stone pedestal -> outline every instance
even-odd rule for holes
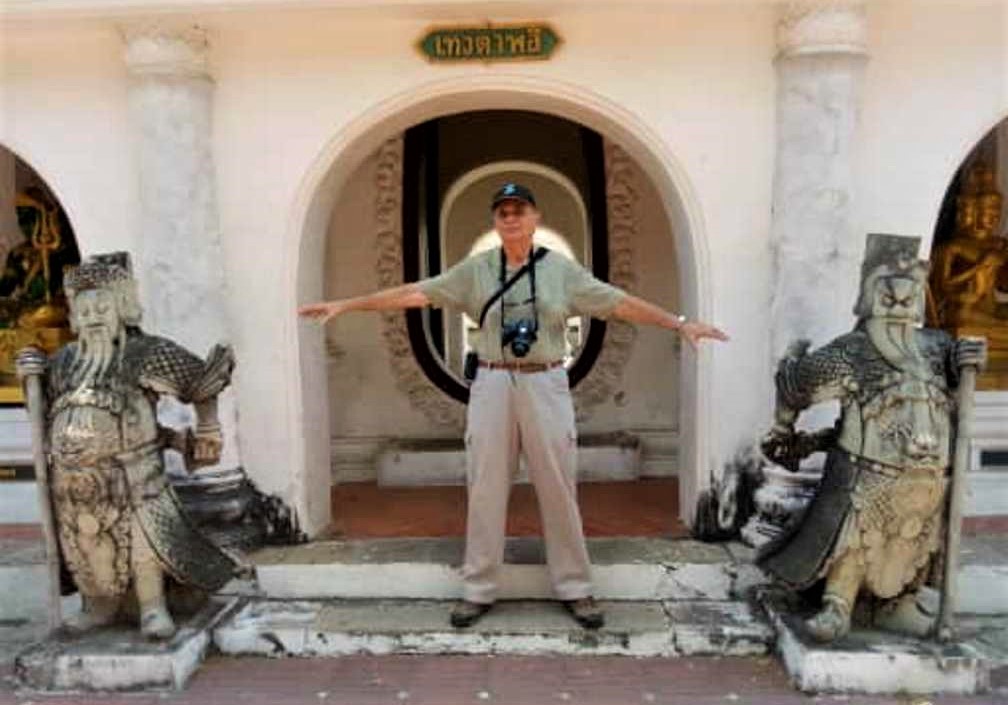
[[[970,645],[963,643],[939,643],[933,640],[904,637],[890,633],[856,628],[847,636],[831,644],[819,644],[806,635],[801,622],[808,614],[792,614],[782,598],[769,591],[760,597],[777,635],[776,650],[795,686],[802,691],[811,693],[928,694],[972,694],[986,691],[989,687],[991,662]]]
[[[15,659],[15,673],[22,687],[32,690],[49,691],[80,691],[177,690],[183,688],[204,659],[212,638],[211,632],[219,620],[231,612],[236,602],[212,600],[207,606],[195,615],[177,620],[179,630],[173,639],[163,642],[150,641],[143,637],[134,625],[122,625],[75,634],[59,632],[25,650]]]

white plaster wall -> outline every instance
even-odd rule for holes
[[[137,189],[127,134],[126,71],[121,59],[121,44],[116,30],[109,24],[62,27],[28,26],[0,27],[0,144],[14,151],[44,179],[67,213],[83,255],[115,249],[131,249],[134,240],[135,206]]]
[[[944,193],[964,158],[989,129],[1008,115],[1008,6],[1001,2],[981,1],[908,3],[895,1],[868,3],[869,59],[867,66],[863,120],[863,166],[860,197],[862,230],[923,236],[922,254],[927,256]]]
[[[304,467],[319,461],[304,437],[324,435],[329,426],[326,409],[303,406],[288,370],[299,363],[293,352],[292,291],[322,291],[322,266],[312,280],[297,281],[299,213],[304,213],[305,187],[328,144],[388,101],[450,79],[477,87],[488,77],[511,76],[553,83],[623,108],[627,116],[661,137],[686,178],[690,212],[698,215],[709,264],[710,317],[732,335],[732,342],[705,352],[712,371],[709,389],[701,390],[711,422],[711,467],[695,469],[702,477],[765,427],[771,401],[767,331],[770,265],[768,239],[774,135],[773,5],[743,2],[591,6],[523,5],[521,18],[496,15],[491,20],[534,19],[552,22],[565,41],[551,61],[484,66],[431,66],[418,56],[413,43],[434,22],[484,21],[488,17],[456,6],[431,9],[415,4],[374,11],[232,12],[202,17],[214,33],[213,63],[216,80],[215,142],[227,276],[239,364],[237,375],[241,441],[247,466],[257,481],[296,500],[310,530],[325,522],[327,497],[305,480]],[[1004,11],[1000,2],[892,2],[869,3],[870,59],[866,74],[859,219],[864,229],[930,235],[946,183],[973,143],[1008,111],[1005,71]],[[130,245],[135,187],[126,129],[126,78],[119,40],[110,21],[67,25],[52,17],[3,34],[0,141],[26,159],[51,185],[67,209],[85,253]],[[489,107],[452,100],[447,110]]]
[[[723,458],[766,417],[769,398],[766,353],[769,207],[773,116],[772,22],[770,8],[745,5],[661,10],[650,13],[609,11],[553,15],[546,10],[536,17],[552,22],[566,41],[553,60],[543,63],[484,66],[430,66],[414,52],[413,44],[433,19],[318,14],[256,21],[238,18],[219,28],[214,60],[218,85],[218,151],[222,214],[232,292],[245,304],[237,313],[239,359],[247,373],[239,390],[243,438],[251,471],[282,487],[295,427],[277,400],[277,388],[284,383],[279,347],[261,342],[294,333],[280,323],[287,314],[277,293],[294,262],[284,260],[292,225],[288,220],[300,181],[326,143],[359,114],[383,100],[424,83],[456,76],[478,80],[490,73],[528,75],[582,86],[629,110],[668,141],[668,151],[680,161],[694,186],[712,254],[713,318],[732,333],[735,342],[711,353],[715,368],[712,404],[721,411],[713,442]],[[455,21],[483,19],[454,16]]]

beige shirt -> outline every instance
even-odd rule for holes
[[[566,351],[566,321],[570,316],[585,315],[606,319],[626,295],[623,291],[596,278],[582,266],[557,252],[551,251],[536,263],[536,308],[538,315],[537,341],[522,360],[529,362],[551,362],[562,359]],[[499,289],[500,248],[495,248],[466,258],[441,274],[418,282],[420,288],[435,308],[447,307],[464,312],[477,323],[484,304]],[[502,309],[507,322],[533,318],[530,279],[526,273],[488,311],[482,329],[470,335],[470,343],[483,361],[515,360],[509,345],[501,349]],[[515,272],[515,268],[507,271],[506,278]]]

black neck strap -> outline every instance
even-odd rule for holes
[[[502,247],[500,253],[500,287],[487,301],[484,305],[479,317],[479,327],[482,327],[489,310],[495,302],[503,296],[525,273],[529,271],[533,310],[537,318],[536,301],[535,264],[550,251],[544,247],[540,247],[531,252],[527,262],[506,281],[506,257]],[[503,325],[503,314],[501,320]]]

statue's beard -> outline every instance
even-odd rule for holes
[[[115,331],[105,326],[86,328],[80,332],[76,353],[71,366],[71,383],[78,388],[92,387],[104,380],[121,355],[123,336],[123,330]]]
[[[868,336],[885,359],[895,366],[902,369],[919,364],[922,359],[921,353],[916,336],[916,327],[914,321],[908,318],[893,318],[876,317],[867,320],[866,325]]]

